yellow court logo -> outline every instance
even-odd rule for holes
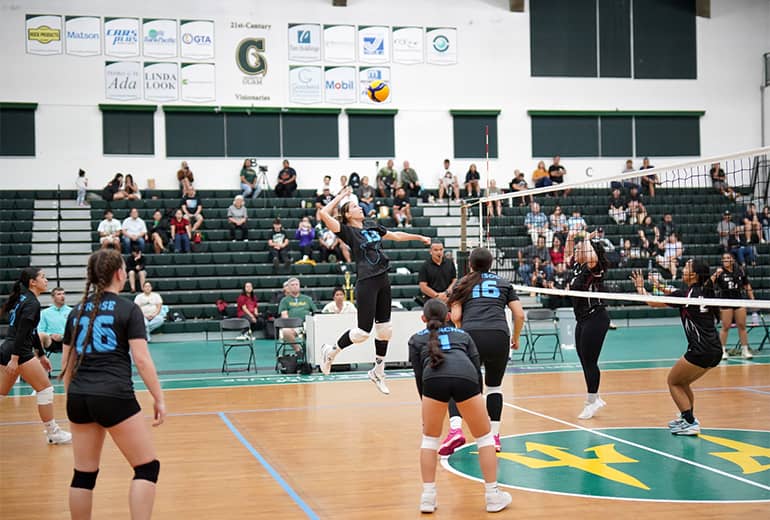
[[[54,41],[61,41],[61,30],[52,28],[43,24],[42,26],[28,29],[28,40],[32,41],[36,41],[42,44],[47,44]]]

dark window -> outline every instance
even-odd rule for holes
[[[154,155],[154,108],[150,111],[122,110],[102,110],[103,136],[103,154],[108,155],[112,154],[121,155]]]
[[[697,79],[695,0],[634,0],[633,5],[634,37],[634,77],[644,79]]]
[[[597,77],[596,20],[596,0],[530,0],[531,76],[558,76]],[[509,49],[496,49],[499,53],[513,52]]]
[[[280,115],[277,111],[273,113],[255,113],[237,112],[227,113],[225,117],[226,121],[227,156],[244,157],[281,157],[280,140]]]
[[[224,114],[212,112],[190,111],[166,111],[165,116],[167,157],[225,157],[225,151]]]
[[[454,123],[454,158],[466,158],[477,159],[486,157],[486,133],[488,129],[489,141],[489,158],[498,158],[497,116],[499,111],[468,113],[463,113],[459,111],[452,112]]]
[[[373,113],[356,113],[348,112],[349,140],[349,157],[374,157],[378,158],[395,156],[394,123],[394,115],[390,113],[377,114]]]
[[[599,155],[599,146],[598,117],[594,116],[532,116],[532,157],[547,157],[558,155],[565,157],[595,157]]]
[[[309,111],[282,113],[282,130],[283,156],[290,157],[339,157],[339,146],[338,125],[339,111],[325,112],[313,112]]]
[[[633,156],[633,143],[632,130],[633,120],[631,116],[613,117],[600,116],[601,138],[601,156],[606,157],[629,157]]]
[[[656,116],[635,116],[636,130],[636,156],[700,156],[699,116],[676,116],[672,117]]]
[[[17,106],[5,106],[0,103],[0,155],[5,156],[35,156],[35,112],[36,106],[27,107]]]
[[[622,77],[627,78],[631,77],[631,53],[630,0],[599,0],[599,47],[600,77]]]

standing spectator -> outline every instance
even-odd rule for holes
[[[77,204],[81,207],[86,205],[86,199],[88,183],[88,180],[86,176],[86,172],[82,169],[79,169],[78,173],[78,177],[76,181],[77,195]]]
[[[620,188],[616,187],[613,187],[611,196],[609,200],[608,215],[618,224],[622,224],[626,222],[627,215],[626,200],[621,196]]]
[[[548,169],[546,170],[544,161],[539,161],[536,168],[532,174],[532,180],[534,188],[539,188],[551,186],[553,183],[550,177]]]
[[[667,237],[663,246],[663,254],[657,257],[657,261],[659,265],[670,272],[672,281],[676,279],[678,260],[683,256],[683,247],[682,242],[678,240],[676,232],[674,232]]]
[[[472,197],[474,193],[476,197],[481,197],[480,178],[480,174],[477,169],[476,165],[472,163],[469,168],[468,172],[466,173],[464,186],[465,186],[467,197]]]
[[[718,224],[716,229],[718,234],[721,248],[723,252],[728,252],[728,242],[729,238],[738,227],[731,221],[731,214],[729,210],[725,210],[723,214],[722,219]]]
[[[732,200],[735,200],[737,196],[736,192],[727,184],[725,171],[721,168],[720,163],[713,163],[709,171],[712,181],[712,185],[716,191]]]
[[[236,242],[236,231],[240,231],[241,238],[244,242],[248,242],[248,214],[247,209],[244,204],[244,197],[241,195],[237,195],[234,199],[233,204],[228,207],[227,215],[231,241]]]
[[[392,159],[389,159],[386,166],[382,167],[378,172],[377,177],[377,183],[381,198],[382,197],[392,197],[395,188],[397,184],[397,173],[394,167],[394,163]]]
[[[272,232],[271,237],[268,241],[269,253],[269,257],[273,264],[274,270],[278,268],[279,262],[284,264],[288,268],[290,264],[290,258],[288,252],[289,240],[282,226],[281,220],[277,218],[272,222]]]
[[[282,163],[283,167],[278,174],[275,192],[277,197],[291,198],[294,197],[297,187],[297,174],[295,169],[291,167],[288,160],[284,159]]]
[[[199,198],[196,193],[195,189],[191,187],[183,197],[181,208],[185,217],[192,223],[192,231],[193,233],[199,229],[204,222],[204,218],[202,214],[203,206]]]
[[[564,178],[567,172],[563,165],[561,165],[560,160],[560,156],[556,155],[553,159],[553,164],[549,166],[548,170],[550,179],[553,184],[560,184],[564,183]],[[568,196],[571,190],[567,189],[562,192],[564,197]]]
[[[646,214],[646,209],[643,203],[643,197],[638,187],[635,185],[630,187],[628,198],[628,221],[632,224],[637,224],[642,223]]]
[[[393,215],[398,227],[411,227],[411,222],[412,218],[409,200],[403,187],[399,187],[396,191],[396,195],[393,201]]]
[[[40,315],[40,319],[37,330],[42,345],[46,352],[62,352],[62,341],[66,323],[72,308],[65,303],[66,296],[64,289],[60,287],[56,287],[51,291],[52,301],[52,305],[42,311]]]
[[[459,196],[459,184],[457,179],[449,169],[450,167],[450,162],[448,158],[443,161],[444,171],[439,180],[438,200],[443,202],[444,195],[448,196],[450,200],[457,200]]]
[[[760,221],[762,228],[762,235],[761,242],[763,243],[770,242],[770,206],[765,205],[762,212],[760,216]]]
[[[544,236],[547,244],[551,244],[553,236],[553,231],[549,227],[549,220],[547,216],[540,211],[540,204],[537,202],[533,202],[530,206],[530,212],[528,212],[525,218],[524,224],[533,244],[537,243],[538,236]]]
[[[554,211],[549,217],[550,228],[553,232],[554,236],[558,236],[563,244],[565,242],[569,230],[567,222],[568,222],[566,215],[562,211],[561,206],[557,204],[554,209]]]
[[[745,240],[747,244],[759,242],[762,238],[762,226],[754,203],[749,203],[743,216],[743,229],[745,236]]]
[[[115,200],[120,200],[125,199],[127,195],[122,187],[123,181],[123,177],[122,173],[116,173],[112,180],[104,187],[102,194],[103,199],[108,202]]]
[[[153,218],[148,229],[148,235],[153,245],[153,249],[156,254],[159,254],[163,252],[170,239],[170,232],[169,227],[160,210],[155,210],[153,214]]]
[[[321,195],[324,191],[324,190],[328,188],[331,193],[331,176],[327,175],[326,174],[323,178],[323,183],[321,187],[317,190],[317,195]]]
[[[502,201],[499,199],[487,202],[487,211],[490,218],[497,214],[498,218],[502,216]],[[489,186],[486,190],[486,196],[500,195],[503,192],[497,187],[495,179],[489,179]]]
[[[261,187],[257,181],[257,174],[253,167],[254,165],[251,159],[245,159],[240,172],[240,184],[242,192],[242,196],[245,197],[257,198],[261,191]]]
[[[345,293],[342,287],[336,286],[333,290],[333,300],[324,306],[321,312],[325,314],[330,314],[357,313],[357,310],[355,306],[352,302],[345,300]]]
[[[651,198],[655,198],[655,192],[656,186],[662,184],[657,174],[649,174],[641,177],[641,182],[643,190],[647,192],[647,193]],[[650,163],[649,158],[645,157],[643,160],[642,166],[638,169],[645,170],[655,168]]]
[[[151,332],[162,326],[165,316],[163,312],[163,301],[161,297],[158,293],[153,292],[153,286],[149,281],[145,281],[142,285],[142,292],[135,297],[134,302],[141,310],[145,320],[146,336],[147,341],[151,342]]]
[[[532,276],[535,271],[535,259],[538,258],[538,269],[542,269],[546,273],[546,277],[550,279],[553,271],[553,267],[550,263],[550,252],[546,244],[546,239],[542,236],[538,236],[535,244],[519,249],[518,256],[519,267],[518,272],[521,279],[528,286],[532,284]]]
[[[420,291],[424,296],[420,302],[422,304],[429,299],[436,298],[446,303],[457,278],[456,269],[453,261],[445,256],[443,242],[434,239],[431,244],[430,251],[430,258],[426,259],[422,266],[420,267],[418,279]]]
[[[419,197],[422,189],[416,171],[410,167],[409,161],[403,161],[403,168],[400,175],[400,183],[410,197]]]
[[[193,189],[194,177],[193,173],[190,169],[187,161],[182,161],[180,168],[177,173],[177,179],[179,183],[179,187],[182,195],[183,195]]]
[[[514,177],[509,184],[509,188],[511,192],[517,192],[524,191],[528,189],[528,185],[525,179],[524,173],[517,169],[514,172]],[[527,203],[526,201],[526,197],[521,197],[519,200],[519,206],[523,206]],[[530,205],[534,199],[530,194],[529,199]]]
[[[136,282],[138,277],[140,283],[140,287],[143,287],[146,279],[145,258],[142,252],[139,248],[133,247],[130,254],[125,261],[131,293],[136,293]]]
[[[321,225],[320,216],[320,211],[335,197],[331,194],[329,186],[324,186],[322,194],[318,195],[315,202],[315,210],[316,208],[315,221],[317,222],[317,226],[319,229]]]
[[[312,226],[309,217],[305,216],[300,221],[297,229],[295,232],[295,237],[299,242],[299,249],[302,256],[302,260],[307,260],[312,259],[312,245],[315,238],[315,230]]]
[[[190,240],[191,232],[190,222],[184,215],[181,209],[178,209],[170,222],[171,238],[174,244],[174,251],[177,253],[189,253],[191,250],[191,244]]]
[[[129,200],[141,200],[141,193],[131,174],[126,174],[124,182],[124,190],[126,194],[126,198]]]
[[[245,318],[249,323],[249,329],[244,336],[237,338],[240,340],[253,339],[253,333],[257,328],[258,318],[259,314],[258,309],[258,300],[256,294],[253,289],[253,284],[250,282],[245,282],[241,295],[238,296],[236,303],[237,310],[235,315],[239,318]]]
[[[317,307],[309,296],[300,293],[300,281],[296,278],[290,278],[287,285],[288,295],[282,299],[278,307],[278,311],[282,318],[297,318],[304,321],[306,316],[317,311]],[[291,344],[297,355],[301,355],[302,349],[301,345],[296,340],[299,330],[287,328],[282,328],[279,333],[281,340]]]
[[[350,254],[346,246],[341,241],[334,232],[324,227],[319,234],[318,237],[321,260],[323,262],[329,262],[332,254],[335,256],[335,261],[341,262],[343,258],[345,262],[350,262]]]
[[[369,180],[368,176],[364,176],[361,180],[361,185],[358,189],[357,193],[359,201],[359,205],[362,209],[366,217],[372,217],[376,215],[375,204],[375,191],[373,187],[369,185]]]
[[[104,218],[100,223],[97,230],[99,234],[101,246],[103,248],[109,248],[111,247],[119,251],[121,247],[121,242],[120,238],[121,232],[121,225],[118,221],[113,219],[113,211],[107,208],[104,212]]]
[[[138,208],[131,208],[129,215],[122,223],[122,235],[123,251],[126,255],[131,252],[132,248],[137,248],[144,251],[145,243],[147,236],[147,228],[145,222],[139,216]]]
[[[659,240],[663,240],[676,231],[676,227],[673,221],[672,214],[669,212],[665,212],[662,221],[658,226],[659,236]]]

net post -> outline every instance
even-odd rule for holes
[[[460,208],[461,212],[461,224],[460,231],[461,229],[460,240],[460,252],[467,252],[467,207],[464,203]]]

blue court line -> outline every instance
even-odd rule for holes
[[[311,520],[320,520],[319,516],[307,505],[291,487],[280,475],[262,456],[248,441],[232,423],[227,417],[224,412],[219,412],[218,415],[236,437],[260,463],[276,481],[305,513]]]
[[[766,395],[770,395],[770,392],[766,391],[759,390],[755,388],[747,387],[742,387],[741,390],[747,391],[760,394]]]

